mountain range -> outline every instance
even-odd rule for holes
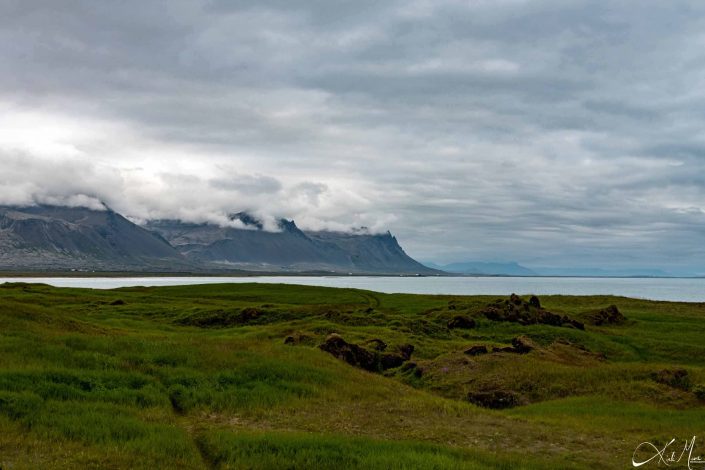
[[[463,275],[490,276],[516,276],[571,277],[665,277],[682,276],[687,277],[700,276],[700,274],[689,272],[675,273],[653,268],[605,268],[583,267],[579,266],[567,268],[563,267],[527,267],[515,262],[493,262],[467,261],[442,265],[430,262],[423,263],[428,267],[449,273]]]
[[[232,271],[333,273],[340,274],[387,274],[434,275],[442,273],[417,262],[408,256],[391,233],[375,234],[362,231],[350,233],[323,231],[301,231],[292,220],[277,220],[277,231],[267,231],[255,217],[243,212],[229,216],[233,226],[224,227],[207,223],[196,224],[173,220],[148,221],[141,227],[106,206],[104,210],[39,205],[28,207],[0,206],[0,269],[8,271],[43,271],[66,270],[167,272],[228,272]]]
[[[371,233],[365,230],[346,232],[300,230],[294,221],[282,219],[277,221],[275,230],[265,230],[263,223],[244,211],[231,215],[228,226],[206,223],[190,223],[177,220],[154,220],[138,225],[106,206],[102,210],[44,205],[25,207],[0,206],[0,271],[14,272],[91,271],[107,272],[220,273],[251,272],[268,273],[436,275],[449,274],[492,276],[527,276],[660,277],[674,275],[657,269],[622,269],[526,267],[514,262],[459,262],[442,265],[431,263],[420,264],[407,255],[391,233]]]
[[[450,273],[459,274],[490,276],[537,276],[536,272],[515,262],[476,262],[460,262],[443,265],[431,263],[425,263],[427,266]]]

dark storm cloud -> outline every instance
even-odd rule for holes
[[[100,199],[138,219],[164,217],[222,221],[227,213],[248,208],[266,217],[293,217],[303,227],[340,229],[360,224],[394,232],[411,255],[435,261],[512,259],[542,265],[657,266],[704,271],[701,249],[705,231],[705,112],[705,7],[701,2],[504,0],[423,0],[379,2],[182,0],[138,2],[0,0],[0,196],[2,202],[25,203],[48,201],[91,205]]]

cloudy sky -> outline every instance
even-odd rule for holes
[[[705,272],[705,4],[701,1],[441,0],[368,1],[298,0],[260,1],[190,0],[146,1],[0,0],[0,204],[27,204],[41,202],[90,205],[99,199],[136,220],[158,217],[219,221],[225,213],[246,209],[267,217],[293,217],[301,227],[342,229],[361,225],[393,232],[412,256],[428,261],[515,260],[533,266],[655,267]]]

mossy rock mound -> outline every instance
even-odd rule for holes
[[[569,327],[584,330],[584,324],[565,315],[559,315],[548,311],[541,307],[539,299],[533,295],[530,300],[526,301],[516,294],[512,294],[509,299],[500,299],[490,304],[480,312],[488,319],[494,321],[501,321],[518,323],[523,325],[542,324],[560,327]]]
[[[377,350],[370,350],[360,345],[348,342],[336,333],[331,333],[319,347],[322,350],[327,352],[335,357],[344,361],[353,366],[373,372],[378,372],[399,367],[409,360],[414,349],[414,345],[406,344],[398,347],[398,353],[383,353]]]
[[[450,329],[470,329],[475,328],[476,324],[475,320],[467,316],[459,315],[455,315],[452,319],[448,321],[447,326]]]
[[[597,326],[608,325],[623,325],[627,320],[619,310],[616,305],[609,305],[611,306],[585,314],[584,317],[587,323]]]

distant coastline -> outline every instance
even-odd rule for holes
[[[538,275],[478,274],[447,273],[434,275],[422,274],[368,273],[306,272],[259,271],[255,272],[231,271],[177,272],[141,271],[14,271],[0,270],[0,279],[17,277],[38,278],[129,278],[142,277],[146,278],[163,277],[221,277],[225,278],[232,277],[338,277],[395,277],[468,278],[519,278],[556,279],[705,279],[705,276],[678,276],[616,275]]]
[[[58,287],[101,289],[159,286],[179,287],[204,284],[231,284],[235,289],[237,284],[284,284],[355,289],[366,292],[454,296],[472,295],[487,296],[505,296],[515,293],[520,295],[563,296],[611,296],[649,300],[683,302],[705,302],[705,278],[622,278],[530,277],[486,276],[453,276],[307,275],[301,274],[288,276],[277,273],[270,275],[242,275],[230,276],[224,275],[210,276],[154,274],[137,273],[131,277],[123,273],[112,273],[106,276],[99,273],[84,273],[89,275],[59,276],[33,275],[24,272],[24,276],[0,277],[0,286],[6,282],[13,283],[46,284]]]

